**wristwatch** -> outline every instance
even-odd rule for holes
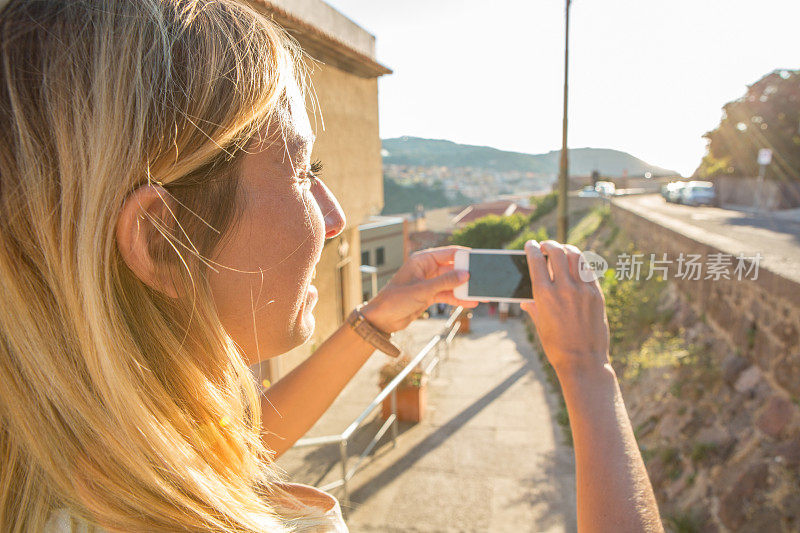
[[[391,342],[391,335],[384,332],[378,329],[364,317],[361,311],[362,306],[358,306],[347,317],[346,322],[361,337],[377,349],[393,357],[398,357],[402,351],[398,347]]]

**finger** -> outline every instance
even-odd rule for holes
[[[567,259],[564,247],[558,242],[551,240],[546,240],[541,243],[542,252],[548,257],[549,263],[553,273],[553,282],[556,283],[565,281],[569,282],[570,277]]]
[[[455,252],[459,250],[470,250],[466,247],[454,245],[450,246],[427,249],[416,253],[415,256],[422,257],[433,259],[438,265],[447,265],[453,263]]]
[[[552,285],[545,258],[538,242],[532,240],[525,243],[525,247],[532,284],[533,294],[538,294]]]
[[[430,278],[442,275],[453,270],[455,266],[451,263],[447,264],[435,264],[434,267],[436,269],[426,275]]]
[[[462,270],[451,270],[443,274],[432,278],[431,278],[420,283],[426,290],[433,294],[437,294],[446,291],[451,291],[456,287],[466,282],[469,278],[469,273]]]
[[[436,294],[434,298],[434,302],[439,303],[443,303],[454,306],[460,306],[466,308],[472,309],[476,307],[481,302],[469,300],[462,300],[458,299],[453,295],[452,291],[443,291]]]
[[[581,251],[575,246],[571,244],[567,244],[564,248],[568,263],[570,274],[575,282],[581,282],[580,273],[580,269]]]

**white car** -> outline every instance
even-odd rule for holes
[[[680,198],[681,190],[687,186],[687,182],[671,182],[662,188],[662,195],[666,201],[675,203],[680,202]]]
[[[614,196],[616,193],[616,187],[614,183],[609,181],[598,181],[596,184],[595,189],[600,195],[605,196]]]

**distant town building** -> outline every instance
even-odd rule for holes
[[[552,179],[550,175],[515,170],[501,171],[475,167],[421,166],[385,164],[384,175],[402,185],[411,185],[420,184],[432,187],[441,187],[451,200],[466,197],[474,200],[500,197],[504,195],[515,194],[525,190],[545,190]]]
[[[406,245],[407,239],[406,221],[400,217],[372,216],[359,227],[360,241],[362,300],[368,300],[385,285],[403,264],[407,255]]]
[[[489,215],[508,216],[515,214],[530,215],[534,209],[520,205],[515,202],[508,200],[497,200],[497,201],[474,204],[466,207],[452,218],[452,225],[457,228],[462,227],[481,218]]]
[[[453,216],[462,210],[462,207],[448,207],[429,210],[425,210],[419,205],[417,209],[413,214],[403,215],[407,223],[407,236],[406,249],[408,254],[421,250],[445,245],[449,243],[449,238],[455,228],[452,223]]]

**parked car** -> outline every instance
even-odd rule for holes
[[[686,187],[687,183],[685,182],[670,182],[662,188],[662,195],[667,202],[671,202],[676,203],[680,202],[680,194],[682,189]]]
[[[616,187],[613,182],[605,181],[598,181],[596,184],[595,189],[600,195],[605,196],[614,196],[616,192]]]
[[[586,185],[578,194],[579,197],[594,198],[599,197],[600,193],[591,185]]]
[[[681,190],[680,197],[683,204],[696,206],[703,205],[715,205],[715,201],[716,197],[713,183],[705,181],[691,181]]]

